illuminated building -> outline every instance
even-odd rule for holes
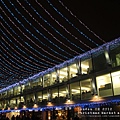
[[[85,53],[61,64],[53,68],[37,74],[25,81],[26,80],[24,80],[18,83],[11,87],[9,86],[8,88],[0,90],[0,109],[7,109],[9,105],[11,109],[16,107],[20,109],[22,109],[24,104],[28,108],[32,108],[36,105],[38,109],[40,107],[41,109],[48,105],[49,106],[64,106],[67,99],[68,105],[70,101],[74,101],[70,104],[76,105],[75,104],[83,103],[86,101],[90,102],[91,101],[98,101],[103,102],[101,101],[106,101],[110,98],[114,99],[117,97],[119,101],[120,99],[120,40],[119,38],[117,39]]]

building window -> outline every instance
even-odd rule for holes
[[[103,75],[96,77],[97,83],[98,92],[99,96],[104,97],[108,96],[112,96],[113,95],[112,92],[111,79],[110,74],[106,74],[104,75]]]
[[[82,94],[81,95],[82,99],[90,99],[92,96],[91,92],[92,90],[92,86],[91,79],[86,79],[88,80],[84,80],[80,82],[81,86],[81,92]]]
[[[120,46],[119,46],[114,49],[113,49],[111,45],[110,50],[110,56],[112,64],[112,67],[120,66]]]
[[[38,98],[37,97],[38,104],[42,102],[42,92],[38,92],[37,94]]]
[[[43,76],[44,83],[44,87],[50,86],[50,77],[51,79],[50,74],[47,74]]]
[[[59,74],[59,82],[63,82],[68,80],[68,76],[67,67],[60,69]]]
[[[97,52],[93,54],[92,53],[93,58],[93,62],[94,70],[97,72],[103,70],[107,68],[107,63],[106,65],[107,62],[105,57],[104,50],[103,52],[102,50],[100,54],[99,51]]]
[[[81,73],[83,74],[87,74],[91,72],[92,70],[92,63],[91,59],[88,59],[81,62]]]
[[[53,90],[52,88],[52,102],[54,103],[58,103],[58,88],[54,88]]]
[[[59,89],[59,99],[61,103],[65,103],[65,100],[66,102],[68,92],[67,87],[65,84],[64,86],[60,86]]]
[[[44,90],[43,93],[43,104],[46,105],[48,101],[48,94],[47,90]]]
[[[72,93],[70,93],[72,100],[77,102],[78,101],[80,100],[80,83],[79,82],[75,82],[75,83],[70,84],[70,92]]]
[[[77,73],[77,68],[76,64],[73,64],[69,66],[69,76],[70,74],[69,78],[75,77]]]
[[[51,85],[58,83],[57,78],[57,73],[56,72],[52,72],[51,75]]]
[[[114,94],[115,95],[120,95],[120,71],[115,72],[111,73],[112,77],[113,84]]]

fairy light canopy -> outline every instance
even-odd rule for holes
[[[116,1],[101,2],[85,1],[81,2],[80,0],[75,2],[71,1],[57,0],[59,1],[49,0],[40,1],[36,0],[32,1],[26,0],[21,0],[23,1],[18,0],[14,1],[10,0],[1,0],[1,8],[0,6],[1,12],[1,26],[0,33],[1,31],[0,52],[0,90],[14,84],[15,85],[21,81],[27,80],[30,77],[34,76],[39,73],[42,73],[43,71],[52,69],[54,66],[61,65],[67,61],[75,59],[75,56],[79,56],[79,55],[98,47],[119,37],[119,24],[120,18],[117,16],[119,15],[118,4]],[[114,9],[111,8],[114,7]]]

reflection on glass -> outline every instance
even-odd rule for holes
[[[112,91],[111,82],[110,74],[106,74],[101,76],[96,77],[97,83],[98,92],[99,96],[103,96],[101,97],[105,96],[103,97],[107,96],[111,96],[112,95]]]
[[[81,94],[82,99],[90,99],[92,97],[91,90],[92,90],[91,79],[87,79],[89,80],[85,80],[80,82],[81,84],[81,90],[82,96]]]
[[[114,91],[114,95],[120,95],[120,71],[116,71],[118,72],[113,72],[112,75],[113,87]]]

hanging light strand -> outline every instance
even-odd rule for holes
[[[24,46],[17,40],[15,38],[3,25],[2,22],[1,24],[5,30],[10,34],[8,35],[11,35],[16,42],[17,42],[24,48],[29,52],[35,56],[36,57],[38,57],[38,56],[34,54],[34,53],[29,50]],[[47,66],[52,67],[49,65],[44,63],[37,60],[32,57],[31,57],[28,55],[26,54],[28,53],[23,52],[23,50],[22,50],[18,47],[16,48],[19,48],[20,52],[21,50],[23,54],[24,53],[26,55],[30,58],[32,58],[34,60],[39,63],[44,64],[42,65]],[[15,45],[14,42],[13,42],[7,37],[10,42],[13,43],[15,47],[18,45]],[[48,61],[46,61],[46,62],[50,64],[54,65],[56,65]],[[25,57],[22,55],[23,57],[29,61],[31,61]],[[1,30],[4,35],[7,36],[2,30]],[[42,58],[40,59],[44,61],[44,59],[43,60]],[[7,25],[9,26],[8,23]],[[38,65],[39,67],[39,64],[37,64]],[[33,62],[32,60],[31,62]],[[10,29],[11,29],[11,28],[10,27]],[[12,30],[13,30],[13,29],[12,28]],[[20,37],[20,36],[19,35],[19,37]],[[23,42],[23,39],[22,40]],[[38,59],[39,59],[40,58],[38,58]],[[40,66],[40,67],[41,67],[42,66]]]
[[[16,12],[17,10],[17,13],[21,15],[21,16],[32,28],[46,40],[51,44],[56,47],[60,50],[66,53],[66,54],[71,56],[71,54],[70,54],[59,47],[55,44],[49,39],[45,36],[37,29],[31,24],[33,23],[31,23],[19,12],[17,8],[14,7],[14,4],[13,4],[9,1],[11,5],[12,5],[15,10]],[[41,41],[33,34],[26,28],[25,27],[20,21],[19,19],[18,21],[18,18],[14,16],[14,13],[13,15],[14,19],[15,17],[18,22],[19,20],[19,22],[24,29],[26,29],[27,32],[30,32],[28,33],[33,35],[32,36],[42,44],[44,45],[51,50],[53,50],[51,51],[67,59],[71,59],[61,54],[56,51],[55,51],[50,47],[45,44]],[[37,44],[36,45],[39,47]],[[8,7],[7,8],[8,10]],[[34,42],[33,41],[33,43],[34,43]],[[52,54],[52,56],[53,56],[53,55]]]
[[[5,53],[6,53],[13,58],[13,60],[16,60],[18,62],[18,65],[19,63],[23,65],[23,67],[25,69],[25,68],[33,69],[33,70],[39,70],[41,68],[32,65],[32,64],[29,64],[28,62],[24,61],[18,56],[14,53],[2,42],[2,44],[3,46],[0,45],[2,49],[5,51]],[[8,51],[6,51],[6,48]],[[5,48],[2,47],[4,46]],[[22,61],[21,63],[20,61]],[[24,63],[26,63],[24,64]],[[24,67],[24,66],[26,66]],[[9,52],[8,52],[9,51]],[[17,59],[16,59],[17,58]],[[30,67],[31,66],[31,67]]]
[[[2,12],[4,12],[4,13],[12,23],[14,25],[15,25],[16,28],[27,38],[31,41],[32,41],[32,44],[33,42],[29,37],[25,35],[26,34],[22,32],[19,27],[17,27],[15,23],[10,19],[4,11],[3,9]],[[42,56],[52,61],[56,61],[52,59],[51,59],[48,57],[42,54],[31,46],[26,42],[23,42],[26,44],[35,51]],[[47,53],[56,58],[59,60],[64,61],[64,60],[57,57],[51,54],[45,50],[41,47],[36,44],[37,46]],[[3,17],[1,15],[0,17],[3,19]]]
[[[62,25],[48,12],[37,0],[35,0],[40,7],[48,14],[51,18],[52,19],[61,27],[69,34],[77,40],[79,40],[79,42],[83,44],[85,46],[90,49],[93,49],[88,45],[84,43],[84,42],[80,40],[69,31]],[[70,40],[69,42],[71,42]],[[83,49],[83,51],[84,51],[84,50]]]
[[[63,7],[75,18],[79,21],[80,25],[81,24],[90,32],[96,37],[104,43],[106,42],[99,36],[94,32],[86,25],[85,26],[85,22],[84,24],[79,18],[78,20],[78,17],[71,12],[67,7],[68,6],[65,6],[61,0],[58,0]]]
[[[45,23],[49,26],[58,34],[64,39],[66,40],[75,47],[81,50],[82,51],[83,51],[82,48],[76,45],[70,41],[64,36],[56,29],[49,23],[48,22],[48,21],[43,18],[31,5],[31,4],[26,1],[31,8],[32,10],[33,8],[33,10]]]
[[[78,52],[72,49],[68,46],[66,45],[58,39],[49,31],[44,27],[43,26],[43,25],[39,23],[39,21],[34,18],[33,15],[29,14],[31,13],[26,10],[28,9],[24,9],[26,8],[17,0],[17,1],[19,4],[26,12],[35,22],[38,22],[36,23],[40,26],[49,34],[57,41],[67,48],[73,52],[77,54],[80,54]]]
[[[37,60],[32,57],[28,55],[26,54],[28,53],[23,52],[16,44],[16,47],[26,55],[32,59],[35,60]],[[48,64],[46,64],[44,63],[39,61],[39,63],[44,64],[42,65],[45,65],[40,67],[44,67],[47,68],[44,66],[50,67],[53,67]],[[1,30],[1,31],[7,39],[11,42],[12,42],[6,34]],[[26,60],[30,61],[29,59]],[[13,43],[15,46],[14,42]],[[30,53],[32,54],[31,51]],[[24,58],[26,59],[26,57]],[[31,62],[33,62],[32,60]],[[24,57],[24,56],[23,55],[23,57]]]
[[[4,2],[2,1],[3,4],[4,4],[5,7],[9,12],[15,19],[26,31],[27,32],[30,34],[37,40],[40,40],[35,36],[28,29],[25,28],[24,25],[14,16],[14,14],[10,11],[10,9],[8,9],[8,7],[4,4]],[[38,48],[42,49],[44,52],[57,59],[61,59],[53,55],[53,54],[50,53],[47,51],[34,42],[34,41],[31,40],[26,34],[22,32],[23,34],[26,38],[29,39],[32,43],[34,43]],[[47,45],[40,41],[40,42],[51,50],[53,51],[53,49],[52,49],[48,46]],[[64,55],[58,54],[67,59],[69,59],[68,57],[62,55]],[[57,52],[56,51],[54,51],[57,54]],[[45,57],[48,58],[47,56],[44,56]],[[55,61],[53,59],[50,60]],[[43,54],[41,54],[43,56]],[[21,31],[20,29],[19,30]],[[3,10],[2,10],[3,11]],[[4,13],[5,13],[5,12]],[[18,28],[18,27],[17,27]],[[38,52],[39,53],[39,52]],[[50,59],[50,58],[49,58]]]
[[[60,11],[58,11],[56,7],[54,7],[52,3],[48,0],[47,1],[52,8],[63,18],[74,28],[82,35],[91,42],[96,45],[96,47],[100,46],[93,40],[86,35],[82,32],[76,27],[75,26],[75,25],[70,22]]]

